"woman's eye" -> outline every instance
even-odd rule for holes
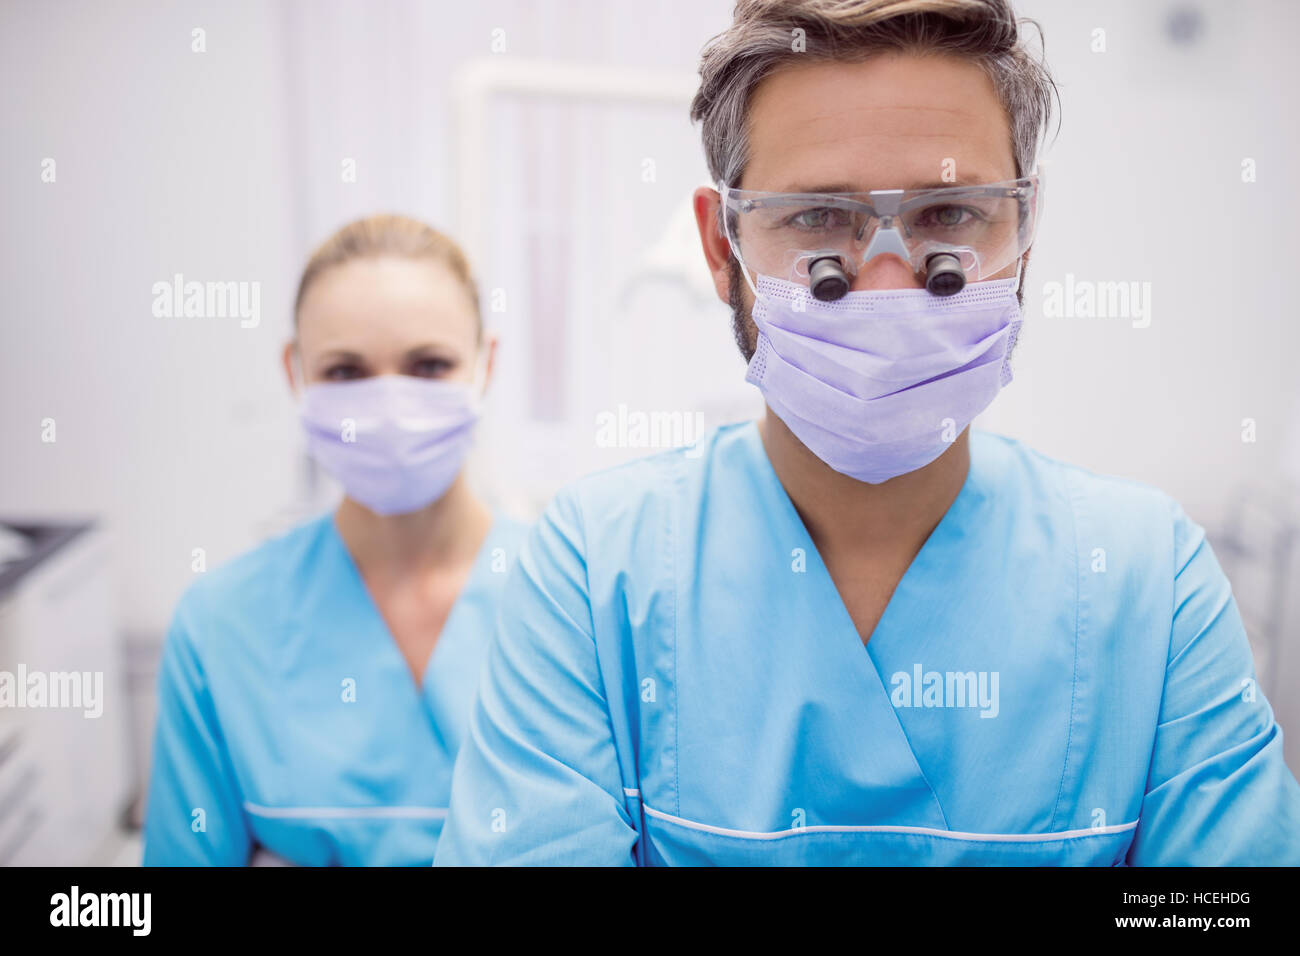
[[[356,365],[341,364],[328,367],[324,372],[324,378],[329,381],[344,381],[364,377],[364,371]]]
[[[412,366],[411,374],[420,377],[434,378],[443,377],[455,368],[455,363],[439,358],[427,358],[416,361]]]

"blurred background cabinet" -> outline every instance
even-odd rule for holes
[[[122,848],[121,821],[134,792],[128,706],[110,570],[110,552],[106,534],[91,522],[55,524],[3,524],[14,559],[0,564],[0,670],[17,678],[22,666],[27,673],[101,675],[97,717],[87,716],[84,698],[77,708],[0,706],[0,865],[68,865],[109,863]]]

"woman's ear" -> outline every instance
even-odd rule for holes
[[[492,381],[497,350],[499,340],[495,333],[491,333],[486,336],[483,347],[486,351],[483,388],[484,394]]]
[[[294,367],[294,356],[297,348],[296,341],[291,340],[285,344],[282,353],[282,361],[286,377],[292,393],[297,396],[304,384],[295,380]]]

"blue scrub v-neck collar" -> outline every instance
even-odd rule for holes
[[[808,573],[815,573],[824,592],[825,606],[830,607],[837,620],[824,622],[833,631],[847,631],[872,662],[877,658],[881,645],[889,642],[895,619],[906,619],[911,582],[933,570],[943,550],[966,535],[973,514],[988,496],[987,468],[990,449],[984,435],[972,428],[969,434],[969,468],[959,492],[911,562],[899,581],[865,645],[813,540],[774,469],[762,441],[757,421],[750,421],[743,426],[741,437],[752,463],[763,493],[774,502],[786,524],[805,547],[808,558]]]
[[[482,577],[482,567],[487,560],[502,524],[502,517],[497,511],[492,511],[492,522],[475,557],[465,582],[448,613],[433,649],[423,669],[418,686],[414,681],[396,640],[368,588],[358,566],[337,526],[335,509],[321,517],[326,535],[339,560],[344,563],[355,590],[364,604],[377,629],[382,632],[392,653],[400,660],[402,669],[414,690],[423,697],[428,691],[434,671],[448,638],[453,638],[459,632],[455,625],[463,609],[473,600]]]

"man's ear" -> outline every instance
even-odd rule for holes
[[[723,303],[730,304],[730,270],[731,250],[729,242],[719,229],[719,209],[722,201],[719,193],[711,187],[698,187],[693,194],[693,209],[706,262],[712,276],[717,296]]]

